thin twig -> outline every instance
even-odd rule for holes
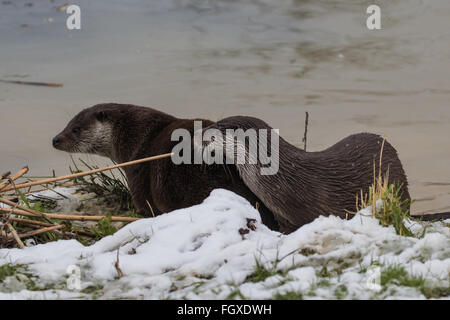
[[[2,189],[0,191],[4,192],[16,189],[29,187],[30,186],[41,185],[49,183],[67,179],[71,179],[84,176],[89,175],[100,172],[114,169],[118,168],[137,164],[149,161],[170,157],[174,154],[172,153],[168,153],[136,160],[123,163],[102,168],[77,173],[48,179],[41,180],[20,184]]]
[[[305,127],[304,136],[302,140],[302,141],[304,144],[304,149],[306,152],[307,142],[307,136],[309,120],[309,114],[306,110],[305,115],[306,113],[305,120]]]

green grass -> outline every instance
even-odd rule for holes
[[[52,201],[45,201],[45,205],[42,201],[36,201],[32,202],[24,195],[25,194],[18,189],[16,191],[19,198],[22,204],[28,208],[41,213],[48,212],[47,208],[48,209],[56,207],[56,202]],[[47,232],[32,237],[36,243],[44,243],[54,241],[61,239],[61,237],[54,233]],[[36,230],[26,225],[25,226],[21,223],[13,221],[11,223],[15,230],[19,233],[23,233],[34,230]],[[49,219],[47,220],[43,218],[39,217],[34,217],[22,216],[21,219],[28,220],[46,222],[50,221],[53,222],[56,220]],[[16,243],[11,242],[12,246]]]
[[[103,286],[101,285],[92,285],[85,288],[80,291],[81,293],[90,294],[98,293],[98,292],[103,290]]]
[[[134,208],[130,192],[125,182],[126,178],[122,170],[119,168],[118,170],[120,177],[116,177],[113,171],[109,171],[109,175],[102,172],[96,173],[82,177],[75,178],[74,181],[84,184],[81,188],[88,192],[92,192],[99,196],[107,196],[111,202],[115,202],[120,204],[120,208],[123,210],[133,211]],[[80,159],[78,160],[89,170],[98,169],[98,166],[91,165]],[[70,167],[69,168],[72,173],[82,172],[73,158],[72,159],[75,170]]]
[[[289,292],[281,293],[276,293],[273,298],[275,300],[303,300],[303,294],[299,292],[291,291],[287,291]]]
[[[336,297],[336,298],[340,300],[346,297],[348,293],[348,290],[346,286],[344,285],[340,285],[335,289],[334,293]]]
[[[186,275],[180,275],[174,280],[178,281],[182,281],[186,279]]]
[[[48,284],[46,285],[36,283],[37,277],[32,274],[28,271],[28,265],[15,265],[7,264],[0,267],[0,284],[8,277],[14,277],[24,285],[27,290],[34,291],[41,291],[59,289],[65,289],[66,285],[66,282]]]
[[[331,284],[329,280],[325,279],[322,279],[318,281],[316,285],[318,287],[327,288],[331,286]]]
[[[371,206],[372,210],[372,216],[378,219],[383,226],[393,226],[397,234],[403,236],[414,236],[414,234],[405,226],[404,221],[410,219],[410,209],[411,201],[402,197],[402,185],[389,184],[389,169],[382,175],[382,158],[385,141],[385,138],[382,143],[378,166],[378,172],[377,174],[375,159],[373,165],[373,182],[369,189],[368,194],[363,194],[363,190],[361,190],[361,195],[356,197],[356,209],[358,211]],[[381,200],[381,209],[377,210],[376,204]]]
[[[317,254],[317,251],[311,248],[305,247],[306,248],[302,248],[299,252],[301,254],[305,256],[309,256],[315,254]]]
[[[117,230],[117,228],[112,225],[111,222],[111,216],[108,216],[98,221],[96,227],[92,226],[91,231],[97,236],[98,240],[106,236],[108,236],[114,234]]]
[[[332,276],[331,275],[331,273],[329,272],[326,264],[324,264],[318,274],[318,276],[323,278],[328,277]]]
[[[56,200],[51,200],[51,199],[44,201],[35,201],[31,202],[18,188],[16,191],[20,199],[24,205],[30,209],[43,213],[47,212],[52,209],[54,209],[57,205]]]
[[[0,282],[3,282],[7,277],[16,275],[19,273],[25,274],[27,277],[31,275],[27,273],[27,266],[23,265],[15,265],[8,264],[0,266]]]
[[[401,187],[393,184],[387,185],[387,177],[383,180],[381,178],[369,188],[369,193],[368,200],[361,201],[361,207],[358,209],[362,209],[368,206],[372,206],[372,215],[379,220],[381,225],[386,227],[392,225],[398,235],[405,236],[415,236],[405,225],[403,221],[411,219],[410,218],[409,208],[411,204],[409,200],[403,200],[401,196]],[[376,210],[376,203],[379,201],[383,202],[380,210]]]
[[[433,298],[448,297],[450,294],[450,286],[428,286],[426,280],[421,276],[415,276],[409,275],[403,266],[397,265],[391,265],[384,269],[381,273],[381,282],[380,284],[384,287],[390,284],[394,284],[400,286],[416,288],[418,290],[427,298]]]
[[[381,271],[381,286],[385,286],[388,284],[395,284],[401,286],[416,287],[420,287],[424,285],[425,281],[422,277],[410,276],[406,271],[403,266],[396,265],[392,265]]]
[[[448,286],[439,287],[441,286],[431,287],[424,286],[426,287],[421,287],[421,291],[424,296],[429,299],[432,298],[450,297],[450,287]]]
[[[245,282],[261,282],[272,276],[279,274],[281,274],[281,272],[276,270],[275,268],[268,269],[263,266],[259,261],[256,261],[256,267],[254,271],[249,275],[246,277]]]
[[[235,287],[225,299],[226,300],[232,300],[238,298],[245,300],[246,298],[241,292],[239,288],[237,287]]]

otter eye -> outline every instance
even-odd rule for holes
[[[72,129],[72,131],[75,135],[76,134],[80,132],[80,128],[78,127],[76,127]]]

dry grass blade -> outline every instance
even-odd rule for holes
[[[117,255],[115,265],[115,267],[117,271],[119,278],[122,278],[123,277],[123,273],[121,269],[120,270],[119,261],[119,255],[120,245],[117,249]]]
[[[51,191],[55,193],[64,197],[61,193],[58,193],[58,192],[47,187],[42,187],[44,188],[34,190],[30,190],[25,192],[22,192],[27,195],[30,194],[37,193],[50,190]],[[64,188],[68,188],[77,187],[81,186],[88,185],[88,183],[73,183],[71,184],[61,183],[56,185],[58,186],[56,187]]]
[[[146,202],[151,212],[153,217],[155,217],[155,214],[151,205],[149,201],[147,199]]]

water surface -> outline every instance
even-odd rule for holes
[[[33,174],[46,175],[54,168],[57,174],[67,174],[70,162],[67,154],[51,149],[51,140],[80,109],[102,102],[121,102],[151,106],[180,117],[201,117],[215,120],[237,114],[260,117],[279,130],[282,136],[295,145],[302,146],[305,110],[309,112],[308,147],[310,151],[323,149],[352,133],[367,131],[385,135],[398,150],[410,181],[412,197],[418,200],[413,207],[415,212],[450,210],[450,171],[448,167],[450,156],[450,76],[450,2],[446,0],[423,1],[417,0],[362,1],[358,0],[205,1],[193,0],[71,1],[80,5],[82,12],[82,31],[68,31],[65,26],[66,13],[57,9],[66,2],[57,0],[23,1],[0,1],[0,78],[14,80],[58,82],[65,84],[63,88],[49,88],[0,83],[0,131],[1,161],[0,171],[16,170],[28,164]],[[365,25],[366,7],[376,1],[382,11],[382,31],[368,31]]]

